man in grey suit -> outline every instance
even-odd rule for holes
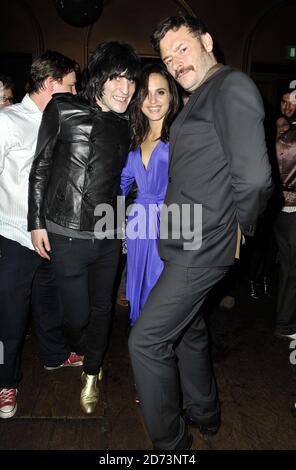
[[[161,238],[159,242],[159,252],[165,263],[163,271],[130,335],[129,346],[136,383],[147,428],[155,448],[165,450],[182,450],[191,448],[192,439],[187,424],[196,425],[204,435],[217,433],[220,421],[220,411],[215,382],[209,359],[207,330],[200,310],[211,288],[222,278],[234,261],[239,226],[244,235],[254,235],[257,218],[264,209],[272,191],[271,172],[267,157],[263,125],[264,112],[260,95],[253,82],[244,74],[217,63],[213,50],[213,39],[201,21],[191,17],[170,17],[158,25],[152,37],[152,45],[159,53],[168,70],[182,87],[192,95],[171,127],[170,140],[169,182],[161,218]],[[173,204],[191,209],[190,215],[182,218],[179,238],[175,219],[169,218],[167,207]],[[180,415],[179,386],[180,382],[187,409],[185,418]],[[194,208],[199,208],[197,221],[193,216]],[[188,233],[192,235],[192,243],[188,242]],[[162,235],[167,232],[166,240]]]

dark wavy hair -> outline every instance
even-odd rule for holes
[[[55,80],[61,82],[64,77],[73,71],[78,73],[80,69],[78,64],[73,60],[56,51],[48,50],[33,60],[30,71],[30,75],[28,81],[26,85],[26,91],[30,94],[40,91],[42,89],[44,81],[49,77],[51,77]]]
[[[154,30],[150,38],[151,44],[154,50],[158,53],[160,53],[160,42],[164,37],[170,30],[177,31],[181,26],[185,26],[189,31],[191,33],[198,38],[201,38],[201,35],[207,33],[208,31],[205,24],[201,20],[196,18],[192,16],[170,16],[164,20],[159,23]]]
[[[136,81],[141,67],[141,60],[131,45],[130,44],[115,42],[109,42],[101,43],[94,52],[89,61],[83,73],[82,82],[82,91],[81,95],[90,105],[95,106],[97,98],[102,98],[104,85],[107,80],[115,78],[124,73],[127,79]]]
[[[139,84],[130,109],[131,133],[131,140],[130,149],[133,150],[137,147],[142,144],[149,131],[149,123],[148,119],[141,110],[143,102],[148,94],[149,78],[151,74],[155,73],[160,75],[167,81],[171,97],[168,111],[164,119],[160,139],[165,142],[169,140],[169,128],[181,106],[180,94],[175,81],[166,69],[161,63],[152,63],[146,65],[142,70],[139,79]]]

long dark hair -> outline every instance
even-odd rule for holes
[[[87,102],[93,106],[96,106],[96,98],[102,98],[104,85],[107,80],[115,78],[125,72],[125,77],[130,80],[136,80],[140,70],[141,62],[139,57],[131,45],[114,41],[110,42],[101,43],[94,52],[89,61],[83,73],[82,84],[82,96]]]
[[[158,63],[148,64],[142,69],[139,80],[139,85],[131,105],[130,111],[131,129],[131,140],[130,149],[133,150],[137,147],[142,144],[149,131],[149,120],[143,113],[141,109],[143,102],[148,94],[149,76],[154,73],[160,75],[167,81],[171,97],[170,101],[169,108],[163,122],[160,138],[164,143],[169,140],[169,128],[180,107],[180,97],[177,86],[175,81],[162,64]]]

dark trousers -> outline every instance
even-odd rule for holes
[[[113,290],[117,271],[122,241],[105,239],[101,240],[71,238],[54,234],[49,234],[52,253],[52,261],[58,282],[60,295],[64,313],[64,328],[65,334],[74,351],[85,356],[84,361],[84,369],[85,373],[93,375],[98,373],[108,344],[108,337],[111,324]]]
[[[208,342],[207,329],[201,314],[201,307],[209,291],[226,273],[227,268],[186,268],[166,262],[162,273],[156,285],[151,292],[147,302],[130,334],[129,347],[136,384],[146,425],[152,441],[157,448],[165,450],[183,449],[180,445],[188,433],[180,414],[179,373],[184,398],[189,414],[201,423],[211,424],[219,419],[219,405],[216,388],[208,352]]]
[[[247,240],[246,252],[244,257],[243,262],[247,264],[248,274],[249,279],[254,281],[257,283],[262,283],[265,277],[269,279],[274,265],[277,251],[275,238],[273,230],[273,219],[265,217],[267,218],[259,219],[257,229],[254,237],[248,237]]]
[[[278,289],[277,310],[277,314],[276,327],[279,332],[285,334],[292,334],[296,333],[296,212],[290,213],[281,212],[276,221],[274,228],[278,249],[280,265]]]
[[[0,236],[0,338],[4,346],[4,364],[0,365],[0,387],[7,388],[16,388],[21,378],[20,355],[31,305],[36,333],[38,337],[41,357],[46,365],[53,366],[60,364],[68,357],[69,351],[65,344],[65,340],[62,333],[62,316],[59,303],[56,283],[53,270],[50,262],[44,260],[33,251],[13,241]]]

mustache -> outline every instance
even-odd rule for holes
[[[184,67],[183,67],[178,70],[177,71],[175,75],[175,79],[178,79],[179,77],[179,76],[188,71],[194,71],[194,68],[191,64],[190,66]]]

